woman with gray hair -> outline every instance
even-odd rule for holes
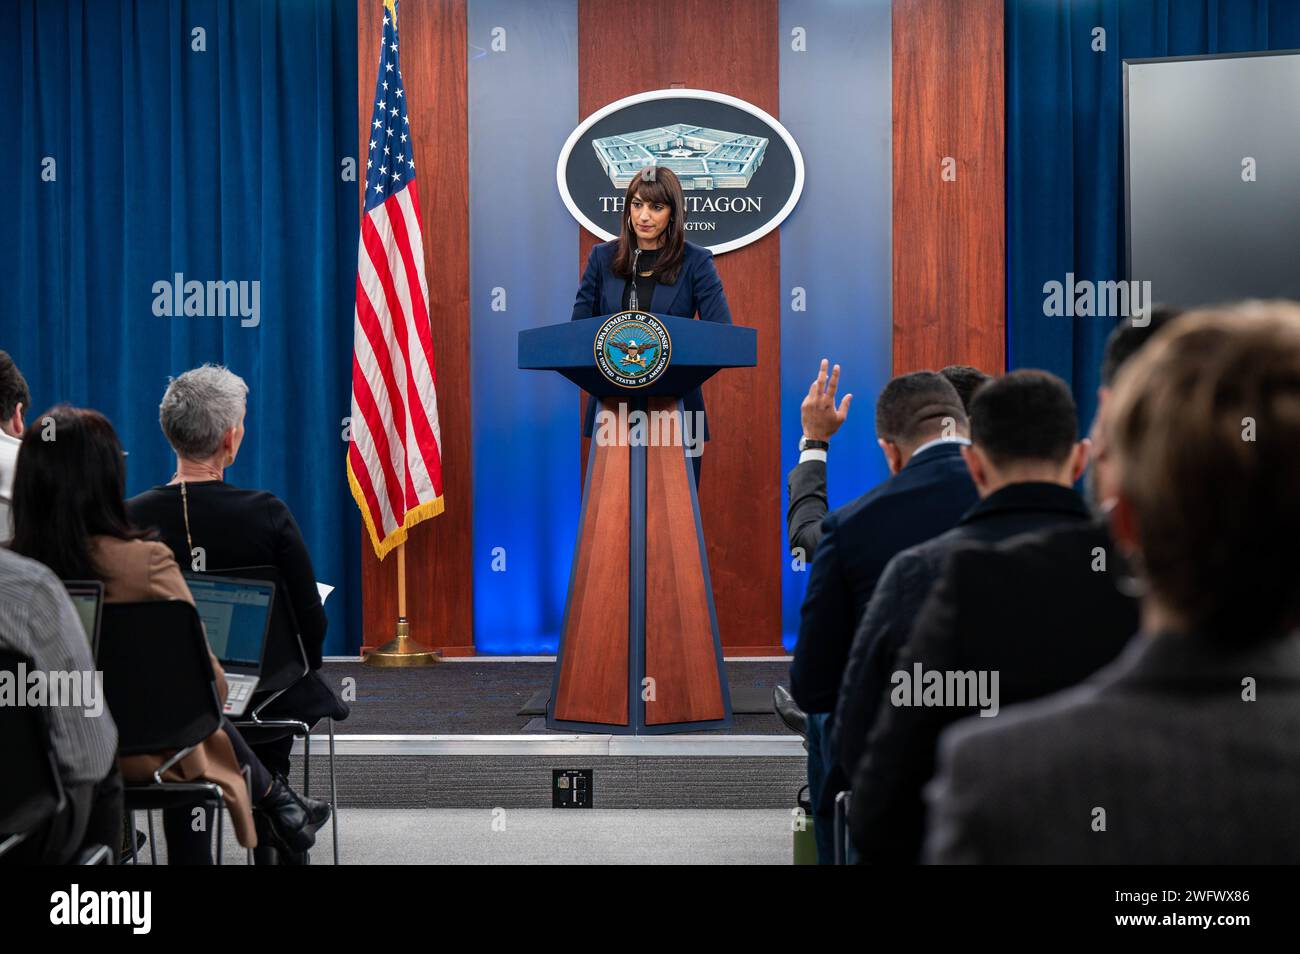
[[[255,566],[275,566],[285,587],[312,670],[319,670],[326,622],[308,549],[296,521],[285,504],[270,492],[240,488],[225,482],[225,471],[235,463],[245,434],[244,423],[248,388],[243,379],[224,367],[206,363],[171,380],[160,404],[160,427],[177,456],[176,471],[168,483],[153,488],[127,501],[128,514],[136,525],[156,529],[184,570],[208,571]],[[347,708],[314,673],[274,701],[267,714],[298,719],[311,724],[325,717],[346,718]],[[262,737],[248,731],[244,735],[267,768],[277,776],[288,777],[292,736]],[[281,850],[280,863],[292,863],[296,860]]]

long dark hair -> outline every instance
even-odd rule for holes
[[[32,420],[23,437],[14,480],[12,502],[14,533],[11,550],[45,564],[62,579],[99,579],[103,577],[90,556],[90,538],[101,535],[124,539],[141,539],[152,535],[131,526],[124,504],[125,466],[121,444],[110,421],[95,410],[59,405]]]
[[[684,256],[684,222],[685,216],[683,192],[679,179],[671,169],[649,164],[636,174],[627,188],[618,247],[611,266],[613,272],[620,277],[632,277],[633,250],[637,247],[635,231],[631,223],[631,202],[638,194],[643,201],[665,204],[670,209],[670,218],[664,234],[665,238],[653,270],[655,281],[664,284],[672,284],[676,281]]]

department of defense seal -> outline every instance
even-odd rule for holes
[[[671,339],[662,322],[651,314],[639,311],[624,311],[611,316],[601,325],[595,337],[594,350],[597,367],[608,380],[622,387],[635,388],[647,386],[659,378],[669,366],[671,354]]]

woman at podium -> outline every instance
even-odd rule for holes
[[[680,181],[672,170],[650,164],[639,171],[627,188],[619,238],[592,247],[570,317],[574,321],[633,309],[683,318],[693,318],[730,324],[732,320],[722,283],[713,262],[711,251],[684,240],[684,201]],[[681,397],[687,414],[698,412],[704,423],[703,440],[709,437],[701,390],[697,388]],[[592,436],[597,402],[587,399],[583,436]],[[702,454],[692,457],[698,485]]]

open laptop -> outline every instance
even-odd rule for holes
[[[64,581],[64,585],[76,610],[86,634],[92,653],[92,658],[97,659],[102,611],[104,588],[101,581]]]
[[[210,646],[225,671],[228,690],[223,709],[225,715],[237,717],[244,715],[257,685],[276,587],[268,582],[191,573],[184,573]]]

